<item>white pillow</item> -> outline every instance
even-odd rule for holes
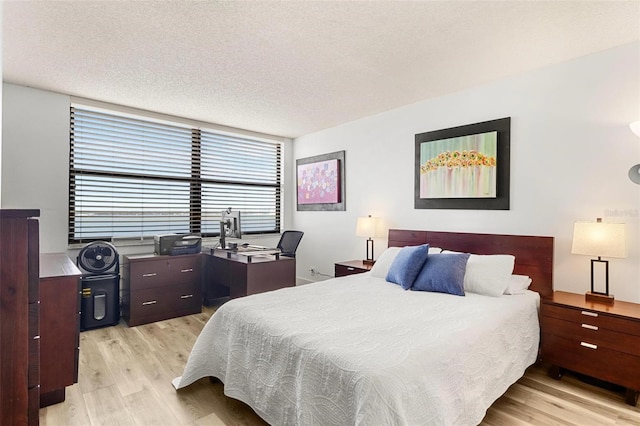
[[[513,271],[515,260],[515,256],[502,254],[492,255],[483,255],[471,254],[467,263],[464,281],[464,288],[465,292],[475,293],[494,297],[498,297],[504,294],[509,285],[509,281]],[[457,252],[444,250],[443,253],[455,253]]]
[[[508,286],[504,293],[510,295],[523,294],[528,288],[533,280],[529,276],[512,274],[510,278]]]
[[[391,265],[395,259],[397,255],[401,249],[401,247],[389,247],[381,254],[372,267],[370,271],[371,275],[377,277],[386,278],[388,272]]]
[[[503,295],[509,284],[509,280],[514,268],[515,258],[513,255],[481,255],[471,254],[467,263],[464,281],[464,291],[496,297]]]

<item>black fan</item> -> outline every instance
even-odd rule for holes
[[[101,273],[106,271],[113,267],[118,261],[118,254],[114,246],[108,242],[100,241],[96,241],[88,244],[81,249],[78,255],[77,262],[78,266],[90,273]]]

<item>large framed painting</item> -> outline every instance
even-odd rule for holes
[[[346,210],[345,193],[345,151],[335,152],[296,160],[296,169],[297,211],[342,211]]]
[[[415,135],[415,178],[414,197],[416,209],[464,209],[509,210],[510,174],[510,117],[500,119],[422,133]]]

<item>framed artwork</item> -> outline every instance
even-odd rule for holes
[[[466,209],[509,210],[510,150],[510,117],[500,119],[423,133],[415,135],[415,166],[414,209]]]
[[[297,211],[346,211],[345,194],[344,166],[345,160],[345,150],[331,153],[296,160],[296,177]]]

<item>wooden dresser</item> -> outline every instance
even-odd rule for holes
[[[162,256],[150,254],[141,255],[123,256],[122,316],[129,326],[134,326],[162,320],[201,312],[202,302],[202,269],[203,254],[168,256]]]
[[[40,354],[39,313],[39,224],[37,219],[40,210],[0,210],[0,396],[0,425],[39,425],[39,362]]]
[[[632,405],[636,405],[640,388],[640,305],[617,300],[613,306],[584,301],[585,295],[556,291],[551,298],[543,299],[541,311],[542,345],[542,358],[553,365],[551,375],[559,379],[562,375],[562,368],[627,387],[626,402]]]
[[[70,386],[77,382],[78,372],[80,320],[80,303],[81,289],[80,280],[81,272],[71,260],[63,253],[40,254],[40,349],[41,353],[40,362],[40,407],[51,405],[65,400],[65,387]]]

